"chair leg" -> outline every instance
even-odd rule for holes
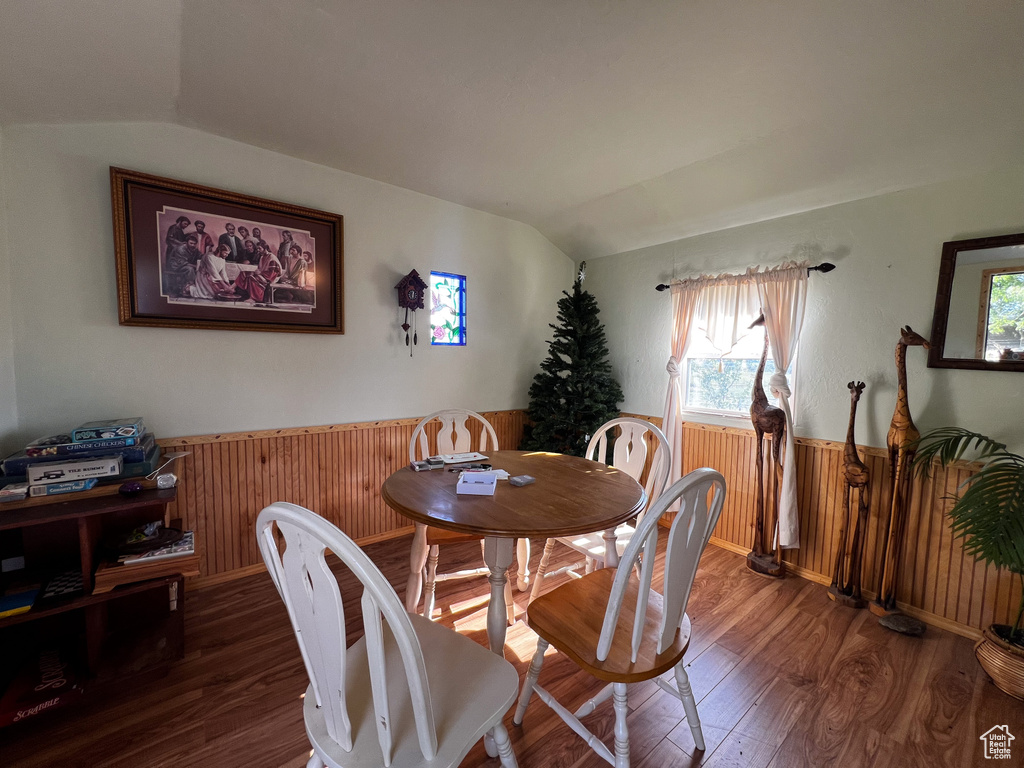
[[[429,552],[426,563],[426,576],[424,586],[424,611],[423,615],[427,618],[433,620],[433,612],[435,604],[436,578],[436,574],[439,555],[439,545],[430,545]]]
[[[410,574],[408,578],[406,590],[406,611],[410,613],[416,613],[421,595],[423,580],[423,572],[427,558],[428,550],[426,539],[427,531],[425,525],[417,523],[410,554]]]
[[[306,768],[325,768],[325,764],[323,760],[314,752],[309,759],[306,764]]]
[[[485,752],[489,758],[498,757],[498,748],[494,736],[493,729],[485,732],[483,739]]]
[[[537,570],[534,576],[533,585],[531,590],[530,599],[531,602],[539,596],[541,587],[543,582],[555,541],[554,539],[547,539],[544,548]]]
[[[501,764],[505,768],[518,768],[518,764],[515,756],[507,730],[500,721],[494,727],[491,732]]]
[[[578,718],[582,718],[594,712],[598,706],[612,696],[613,690],[613,684],[610,683],[603,688],[596,695],[580,706],[574,714]]]
[[[544,638],[538,638],[538,644],[520,694],[517,708],[512,722],[518,726],[522,724],[526,709],[534,690],[544,659],[544,655],[549,644]]]
[[[595,562],[594,558],[590,557],[585,557],[585,574],[591,574],[595,569]]]
[[[704,751],[706,747],[698,714],[696,702],[684,666],[684,662],[680,661],[674,669],[676,683],[687,719],[694,741],[697,750]]]
[[[517,540],[517,562],[518,566],[517,579],[517,588],[519,592],[526,592],[530,587],[530,575],[529,566],[531,547],[530,539],[527,537],[522,537]]]
[[[614,730],[614,744],[615,768],[629,768],[630,763],[628,733],[626,718],[628,714],[627,697],[627,684],[615,682],[613,686],[613,704],[616,716]]]

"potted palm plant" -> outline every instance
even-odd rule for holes
[[[946,465],[969,454],[982,463],[982,467],[961,486],[958,497],[949,512],[954,535],[963,538],[965,553],[999,568],[1005,568],[1021,580],[1022,596],[1013,626],[994,624],[984,630],[984,638],[975,646],[975,652],[983,668],[1001,690],[1019,699],[1024,699],[1024,548],[1024,456],[1008,451],[1007,446],[981,434],[954,427],[931,430],[918,440],[915,464],[919,472],[925,472],[935,459]]]

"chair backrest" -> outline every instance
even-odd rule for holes
[[[598,660],[606,660],[611,646],[629,579],[633,575],[636,562],[641,561],[639,589],[632,636],[632,657],[635,662],[643,637],[643,628],[656,559],[655,554],[659,532],[659,522],[676,500],[680,500],[680,508],[670,526],[663,570],[663,611],[657,639],[657,652],[661,653],[671,644],[685,612],[700,558],[718,521],[725,500],[726,484],[723,476],[711,468],[702,468],[690,472],[671,486],[649,509],[633,535],[620,560],[607,605],[597,651]]]
[[[409,443],[409,458],[410,462],[433,455],[459,453],[474,451],[485,452],[489,450],[499,450],[496,433],[488,421],[478,413],[462,409],[448,409],[435,412],[425,417],[416,425]],[[441,425],[433,441],[433,451],[426,426],[435,420],[440,421]],[[470,424],[474,422],[478,422],[480,431],[476,446],[473,446]]]
[[[618,426],[620,432],[613,442],[611,466],[623,471],[639,482],[647,460],[648,452],[647,434],[653,435],[657,444],[645,488],[649,505],[660,497],[667,481],[671,464],[671,450],[666,436],[655,424],[633,417],[621,417],[610,420],[597,429],[589,443],[585,454],[586,458],[604,463],[607,456],[607,442],[610,432]]]
[[[387,766],[391,759],[391,715],[385,671],[382,617],[389,626],[404,664],[420,748],[426,761],[434,758],[437,751],[437,740],[423,653],[409,617],[391,585],[365,553],[337,527],[307,509],[281,501],[264,508],[257,519],[257,535],[261,553],[275,585],[286,606],[317,703],[323,710],[329,736],[349,752],[353,744],[350,708],[373,706],[381,750]],[[363,586],[361,604],[373,703],[346,697],[346,634],[344,608],[338,582],[325,561],[325,550],[330,550],[346,564]],[[275,528],[286,547],[281,553]]]

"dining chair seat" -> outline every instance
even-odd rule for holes
[[[307,736],[313,750],[305,768],[455,768],[482,736],[489,755],[500,757],[503,768],[518,768],[503,718],[515,699],[519,675],[510,663],[471,639],[406,611],[392,586],[365,552],[333,524],[307,509],[279,501],[262,510],[257,519],[257,542],[271,579],[283,601],[309,681],[302,704]],[[346,603],[341,584],[328,562],[329,553],[348,568],[347,587],[362,586],[361,594],[352,594]]]
[[[494,714],[508,712],[516,697],[519,680],[515,668],[476,642],[452,642],[453,630],[416,615],[409,615],[410,621],[423,654],[432,705],[435,712],[445,714],[438,721],[437,753],[433,760],[426,761],[420,750],[412,709],[394,709],[390,725],[395,745],[389,768],[457,766],[467,752],[466,745],[475,743],[483,737]],[[373,706],[364,706],[352,721],[354,738],[353,749],[347,753],[328,734],[323,708],[317,708],[312,684],[307,688],[303,707],[308,738],[316,751],[326,758],[325,763],[352,768],[375,768],[382,765]],[[352,701],[373,701],[365,636],[354,643],[346,653],[348,695]],[[399,701],[409,693],[401,656],[391,633],[384,633],[384,648],[389,700]]]
[[[665,436],[655,424],[633,417],[620,417],[608,421],[596,430],[584,454],[586,458],[603,463],[607,462],[611,442],[611,457],[610,466],[629,475],[639,482],[648,464],[649,443],[655,448],[647,475],[645,490],[650,508],[664,490],[672,460],[671,449]],[[606,541],[603,530],[584,534],[547,539],[533,581],[530,598],[531,602],[540,595],[545,580],[563,574],[576,578],[581,576],[580,569],[589,574],[595,567],[606,568]],[[584,563],[577,562],[549,571],[549,562],[556,542],[569,547],[585,557]],[[634,524],[624,523],[616,528],[616,554],[621,555],[628,545],[635,530]],[[637,517],[636,524],[642,519],[642,513]]]
[[[537,647],[523,684],[513,722],[521,726],[528,706],[534,693],[603,759],[617,768],[630,768],[628,685],[650,680],[680,701],[697,750],[704,751],[705,743],[695,699],[685,667],[684,655],[690,641],[691,625],[686,609],[701,554],[707,546],[724,504],[726,486],[723,476],[711,468],[696,469],[675,483],[652,505],[639,523],[618,567],[596,570],[534,599],[527,609],[527,624],[538,634]],[[607,684],[573,712],[537,682],[549,647],[560,651],[587,673]],[[615,715],[614,742],[611,749],[581,721],[611,698]],[[677,501],[680,509],[671,519],[663,558],[657,554],[660,524]],[[671,670],[674,683],[661,677]]]
[[[685,614],[671,643],[664,651],[658,653],[656,640],[663,613],[663,598],[658,592],[651,590],[642,631],[643,639],[635,662],[632,658],[631,635],[640,584],[639,580],[631,580],[627,585],[612,644],[607,659],[596,658],[604,614],[594,610],[595,606],[606,606],[611,595],[616,569],[601,569],[580,579],[571,581],[530,603],[528,611],[528,626],[539,636],[565,654],[584,670],[596,678],[610,682],[620,681],[628,683],[646,680],[669,671],[682,659],[689,644],[691,627],[689,618]]]

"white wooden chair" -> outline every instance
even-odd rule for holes
[[[691,472],[671,486],[650,509],[638,526],[618,568],[600,569],[562,585],[532,602],[527,611],[528,625],[539,635],[538,645],[521,692],[513,723],[521,724],[533,691],[605,760],[618,768],[628,768],[627,685],[655,678],[658,685],[681,700],[697,749],[706,748],[695,703],[683,660],[690,639],[691,623],[685,611],[700,557],[721,514],[726,489],[723,476],[714,470],[706,468]],[[549,645],[555,646],[588,673],[609,684],[573,714],[536,683]],[[615,710],[614,753],[579,721],[610,697]],[[651,588],[660,520],[676,499],[681,499],[680,510],[670,526],[662,574],[662,593]],[[676,686],[659,677],[673,669]],[[639,577],[633,567],[641,561]]]
[[[429,456],[477,451],[486,455],[488,451],[498,450],[498,440],[493,427],[479,413],[461,409],[448,409],[433,413],[423,418],[414,429],[409,446],[409,462],[424,459]],[[416,614],[422,590],[424,599],[423,615],[432,618],[435,601],[436,582],[478,576],[489,576],[489,569],[485,567],[437,574],[440,545],[469,541],[480,541],[482,553],[483,540],[481,536],[450,531],[417,523],[410,556],[410,572],[406,592],[406,610]],[[520,591],[526,591],[529,584],[529,539],[520,539],[517,548],[519,571],[517,584]],[[515,610],[510,583],[506,583],[505,596],[509,624],[515,623]],[[428,426],[435,421],[440,421],[440,428],[431,441]],[[475,422],[479,432],[479,438],[474,446],[470,425]]]
[[[288,612],[310,682],[304,696],[303,709],[307,735],[314,750],[306,768],[373,766],[457,766],[475,742],[488,733],[494,739],[489,751],[500,756],[504,768],[514,768],[517,764],[502,718],[515,700],[518,676],[512,665],[472,640],[405,611],[393,588],[366,554],[336,527],[307,509],[280,501],[265,508],[257,519],[257,536],[262,556]],[[363,585],[361,603],[364,635],[347,647],[346,619],[339,584],[325,560],[326,549],[338,556]]]
[[[667,438],[657,426],[641,419],[629,417],[611,419],[599,428],[589,442],[585,457],[595,461],[605,462],[607,455],[607,443],[610,433],[616,428],[620,431],[613,444],[611,466],[627,473],[639,482],[648,456],[647,436],[652,435],[656,441],[655,454],[645,487],[649,508],[663,492],[671,464],[671,451]],[[596,567],[605,567],[606,540],[602,531],[588,534],[548,539],[535,575],[530,597],[531,601],[539,595],[544,579],[564,574],[578,578],[581,565],[587,574]],[[585,563],[576,563],[548,572],[548,564],[556,541],[573,549],[585,556]],[[615,529],[617,553],[621,554],[630,542],[634,529],[628,522]]]

